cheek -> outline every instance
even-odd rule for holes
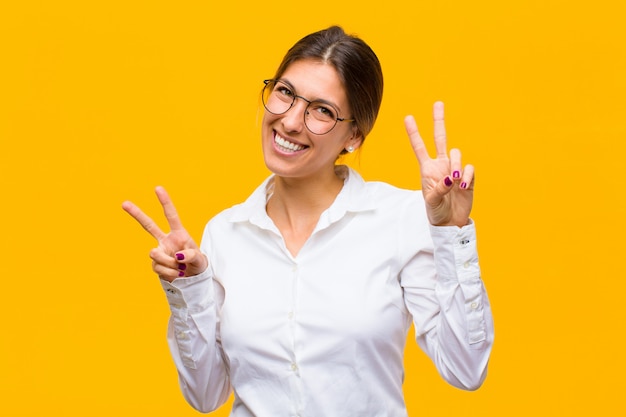
[[[263,134],[267,131],[271,131],[272,129],[272,124],[277,120],[278,116],[274,115],[271,114],[266,111],[263,111],[262,116],[261,123],[261,127]]]
[[[271,126],[272,120],[271,121],[272,118],[267,116],[267,112],[264,112],[264,113],[261,120],[261,137],[264,142],[271,134],[273,130]]]

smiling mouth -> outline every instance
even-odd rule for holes
[[[303,145],[293,143],[283,138],[277,133],[275,133],[274,142],[278,148],[280,150],[284,152],[290,152],[292,153],[300,151],[308,147]]]

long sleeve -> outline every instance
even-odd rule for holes
[[[492,316],[488,298],[480,274],[476,244],[474,223],[461,228],[455,227],[429,227],[434,246],[434,254],[426,250],[416,255],[405,269],[402,280],[407,306],[413,315],[417,342],[433,361],[442,377],[452,385],[465,390],[479,389],[485,378],[494,335]],[[431,268],[434,256],[435,269]]]
[[[196,409],[203,412],[208,412],[216,409],[228,399],[231,390],[228,369],[225,362],[220,340],[218,308],[223,298],[223,289],[211,276],[210,267],[205,272],[197,276],[175,280],[171,283],[161,281],[170,306],[171,313],[167,337],[170,350],[178,372],[181,389],[186,400]]]

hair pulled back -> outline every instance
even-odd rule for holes
[[[277,70],[274,78],[279,79],[292,63],[303,60],[313,60],[332,65],[337,72],[346,91],[347,97],[355,123],[363,139],[370,133],[378,115],[382,99],[383,87],[383,78],[382,71],[378,58],[371,48],[362,40],[356,36],[346,34],[340,26],[332,26],[326,29],[312,33],[302,38],[288,50]]]

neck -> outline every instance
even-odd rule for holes
[[[330,206],[342,188],[344,179],[336,172],[338,168],[323,176],[318,175],[314,178],[286,178],[275,175],[273,195],[269,203],[282,208],[287,211],[297,211],[304,215],[308,212],[321,212]]]
[[[330,207],[343,186],[344,179],[338,175],[338,168],[323,177],[318,175],[313,179],[309,178],[305,179],[286,178],[278,176],[274,177],[273,193],[267,204],[267,213],[281,232],[291,253],[296,255],[300,248],[312,233],[323,211]]]

